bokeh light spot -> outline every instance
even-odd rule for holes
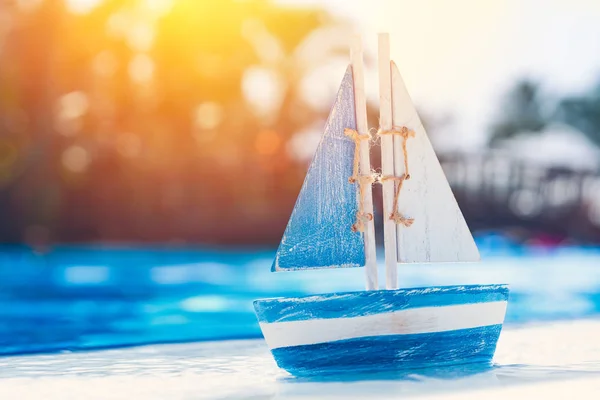
[[[57,110],[54,123],[55,129],[61,134],[65,136],[73,136],[82,129],[82,122],[81,117],[88,111],[89,103],[87,95],[80,91],[75,91],[70,93],[66,94],[59,98]]]
[[[79,14],[84,14],[88,13],[99,4],[102,0],[66,0],[66,4],[69,10],[74,13]]]
[[[118,64],[118,60],[112,52],[108,51],[102,51],[94,58],[92,66],[95,73],[101,76],[110,77],[114,75],[117,69]]]
[[[153,76],[154,70],[154,62],[148,55],[144,54],[138,54],[134,56],[129,65],[129,74],[132,80],[138,83],[144,83],[151,80]]]
[[[80,91],[76,91],[63,95],[59,100],[59,118],[64,120],[68,120],[78,118],[85,114],[88,110],[89,104],[87,96],[84,92]]]
[[[244,73],[242,84],[242,88],[244,96],[248,102],[258,114],[263,116],[272,115],[279,109],[284,93],[284,82],[280,75],[275,71],[267,68],[257,67],[250,67]]]
[[[128,29],[128,24],[129,22],[126,14],[122,12],[117,12],[109,17],[106,23],[106,30],[109,36],[120,37],[124,36]]]
[[[539,193],[538,193],[533,190],[525,189],[517,191],[511,196],[510,206],[513,211],[518,215],[525,217],[532,217],[538,214],[541,210],[542,206],[540,197]]]
[[[196,107],[194,118],[194,122],[197,127],[201,129],[208,130],[216,128],[221,122],[223,117],[223,111],[221,105],[217,103],[213,102],[205,102]]]
[[[87,150],[82,147],[77,145],[73,145],[65,150],[62,154],[61,159],[63,166],[67,169],[72,172],[79,173],[85,172],[89,166],[91,159],[89,154]]]
[[[173,0],[145,0],[145,6],[148,10],[157,14],[158,15],[163,15],[169,12],[173,5]]]
[[[127,42],[130,48],[136,51],[148,51],[152,46],[154,38],[154,33],[152,28],[149,24],[143,23],[137,23],[132,27],[128,30],[127,37]]]
[[[302,162],[306,162],[312,158],[317,148],[322,136],[321,130],[316,128],[296,133],[288,142],[286,149],[291,158]]]

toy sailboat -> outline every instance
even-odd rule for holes
[[[508,300],[508,287],[504,285],[476,285],[397,289],[397,263],[471,262],[480,260],[478,250],[395,64],[390,61],[388,34],[379,34],[380,127],[382,159],[382,174],[374,175],[371,170],[362,59],[362,49],[359,39],[352,48],[352,63],[347,69],[318,147],[277,252],[272,270],[276,272],[326,268],[366,267],[366,291],[334,293],[292,298],[257,299],[254,305],[262,332],[278,366],[295,375],[424,368],[478,362],[491,363],[503,324]],[[373,183],[382,183],[386,277],[386,290],[378,288],[372,193]]]

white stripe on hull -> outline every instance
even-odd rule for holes
[[[273,323],[260,323],[263,334],[270,349],[294,346],[315,344],[362,337],[405,334],[432,333],[494,325],[503,323],[507,306],[507,301],[466,304],[435,307],[424,307],[349,318],[314,319]]]

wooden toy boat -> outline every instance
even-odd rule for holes
[[[272,270],[276,272],[327,268],[366,267],[366,291],[256,300],[254,305],[263,335],[278,365],[294,375],[304,375],[389,369],[408,369],[477,362],[491,363],[505,316],[509,291],[507,285],[478,285],[398,289],[397,263],[475,262],[479,260],[478,250],[395,64],[390,61],[388,34],[379,36],[380,124],[378,135],[381,139],[382,163],[381,175],[372,173],[369,157],[370,134],[367,125],[360,40],[353,47],[351,64],[347,69],[318,147],[277,252]],[[380,291],[378,282],[373,214],[372,185],[376,183],[382,184],[383,199],[386,288]]]

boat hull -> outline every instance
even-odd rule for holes
[[[505,316],[509,293],[507,285],[471,285],[325,294],[293,298],[281,298],[257,300],[254,305],[262,332],[278,366],[297,376],[363,371],[404,370],[472,363],[491,363]]]

